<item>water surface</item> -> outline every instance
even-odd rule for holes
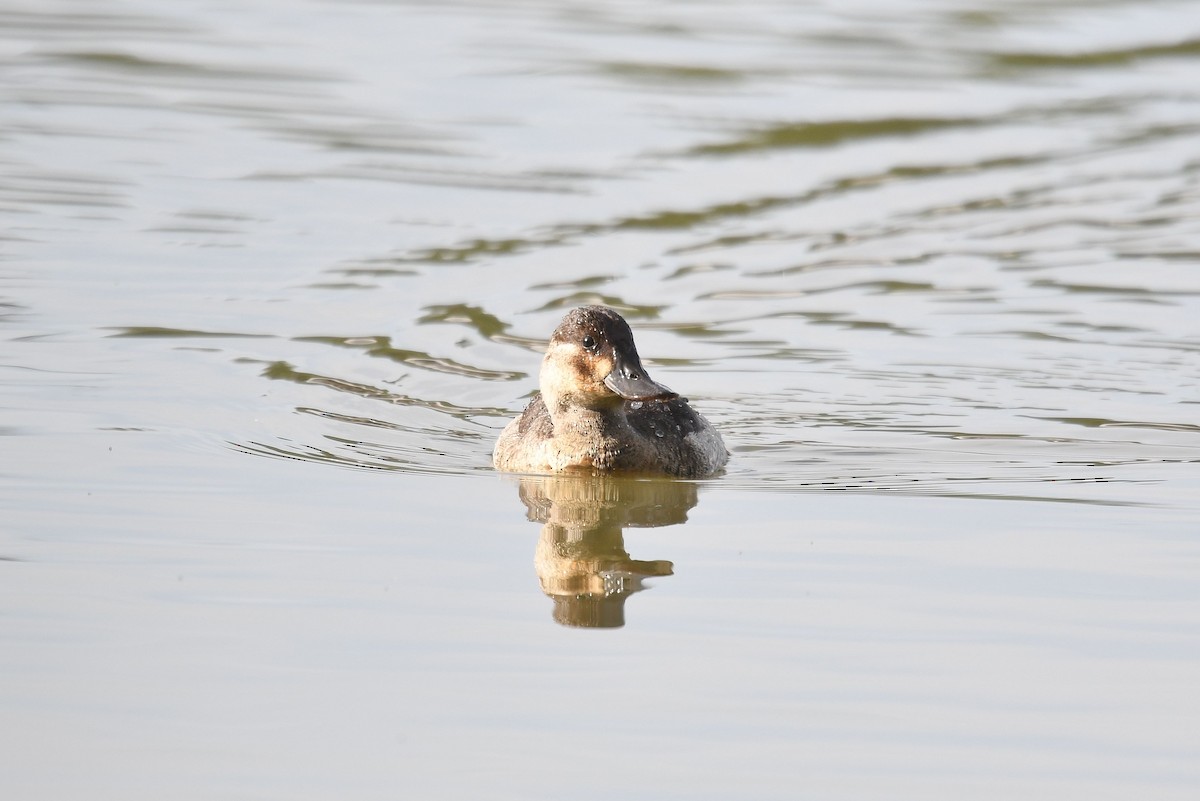
[[[190,2],[0,4],[0,572],[0,745],[16,757],[0,783],[6,797],[516,797],[670,797],[1187,798],[1200,778],[1194,676],[1200,657],[1200,88],[1200,12],[1190,3],[567,3]],[[704,482],[500,478],[488,464],[493,438],[534,392],[542,343],[571,306],[608,303],[631,321],[645,365],[722,429],[733,455],[727,475]]]

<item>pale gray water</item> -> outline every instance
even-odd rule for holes
[[[296,3],[0,3],[0,741],[4,798],[593,798],[1191,798],[1200,770],[1200,106],[1200,7],[1193,3]],[[724,433],[734,455],[727,475],[705,482],[525,481],[495,476],[487,461],[495,435],[535,387],[540,345],[568,307],[603,301],[626,313],[653,376],[687,395]]]

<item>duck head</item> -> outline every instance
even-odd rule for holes
[[[566,315],[551,337],[541,368],[540,386],[548,408],[553,410],[573,407],[600,410],[618,405],[627,400],[636,401],[660,400],[677,397],[677,393],[651,379],[642,365],[628,324],[617,312],[603,306],[585,306],[573,310]]]

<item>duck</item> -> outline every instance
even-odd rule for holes
[[[730,455],[719,432],[680,395],[652,379],[642,365],[630,326],[617,311],[605,306],[593,305],[576,308],[567,313],[551,336],[539,371],[539,392],[517,418],[506,424],[493,449],[493,464],[499,472],[555,474],[566,471],[587,471],[603,473],[646,473],[691,478],[713,476],[724,468]]]

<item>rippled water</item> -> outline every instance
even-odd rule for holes
[[[1197,659],[1200,492],[1200,8],[1193,3],[699,3],[51,2],[0,5],[0,483],[5,627],[4,737],[32,754],[14,789],[73,788],[45,777],[51,749],[15,730],[69,728],[95,787],[129,789],[118,767],[161,735],[159,714],[206,721],[169,738],[160,785],[190,776],[198,795],[475,797],[497,776],[528,775],[534,765],[492,738],[528,738],[567,776],[575,754],[538,722],[594,691],[612,706],[584,706],[581,725],[620,728],[662,706],[680,725],[650,724],[632,751],[586,736],[579,748],[629,768],[652,796],[791,796],[802,781],[824,797],[877,797],[881,786],[932,796],[1040,795],[1083,786],[1095,797],[1187,797],[1200,747],[1183,737]],[[488,458],[496,434],[534,391],[542,344],[566,309],[584,303],[608,303],[630,319],[646,366],[720,427],[733,454],[727,475],[701,483],[495,481]],[[398,675],[434,694],[392,753],[387,726],[366,724],[317,779],[283,756],[329,747],[312,719],[264,753],[229,719],[163,700],[185,686],[230,704],[275,679],[332,721],[357,669],[371,688]],[[727,772],[659,783],[646,749],[659,744],[667,765],[761,748]],[[499,677],[514,707],[463,689],[477,715],[455,705],[450,682],[470,683],[470,664]],[[443,786],[457,737],[484,755],[473,778]],[[623,641],[561,644],[568,627],[623,624]],[[729,702],[709,709],[670,678],[703,663],[697,680]],[[178,652],[128,669],[106,638],[133,650],[168,644]],[[379,780],[389,759],[428,768],[413,786]],[[216,583],[195,595],[160,583],[197,572]],[[595,647],[661,660],[644,676]],[[128,703],[98,707],[84,663],[106,665],[95,687]],[[349,579],[358,574],[395,588],[390,607]],[[280,626],[267,671],[243,670]],[[820,764],[762,770],[807,747]],[[133,735],[99,748],[134,707]],[[845,623],[850,647],[821,623],[818,609]],[[1131,744],[1118,730],[1173,720]],[[393,620],[417,638],[376,641]],[[245,548],[294,566],[244,564]],[[1101,661],[1093,695],[1072,684]],[[970,707],[1013,675],[1019,689]],[[256,755],[277,774],[257,772],[230,754]],[[209,664],[213,641],[241,657]],[[205,614],[237,638],[211,640]],[[849,751],[879,767],[876,786]],[[348,649],[327,663],[322,641]],[[776,721],[770,698],[798,717]],[[160,696],[134,701],[147,680]],[[541,797],[516,781],[512,797]],[[614,670],[613,695],[595,689]],[[403,581],[378,574],[402,563]]]

